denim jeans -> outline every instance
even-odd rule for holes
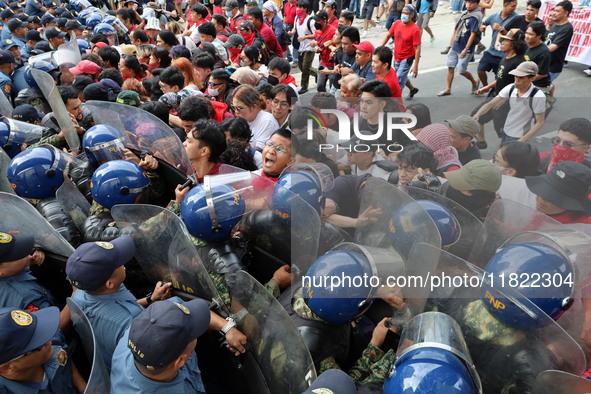
[[[414,57],[412,58],[403,59],[403,60],[399,62],[395,61],[394,66],[397,73],[398,80],[401,90],[403,90],[405,86],[406,82],[408,78],[408,74],[414,61]]]
[[[395,21],[400,20],[400,15],[391,13],[389,13],[385,24],[385,28],[388,30],[389,30]]]
[[[355,14],[356,18],[358,18],[360,17],[361,5],[361,0],[350,0],[349,9],[348,7],[349,11],[356,13]]]

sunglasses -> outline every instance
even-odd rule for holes
[[[561,145],[568,149],[572,149],[573,147],[580,146],[589,145],[585,143],[579,144],[573,144],[572,142],[568,141],[561,140],[559,137],[556,136],[551,139],[551,142],[556,145]]]

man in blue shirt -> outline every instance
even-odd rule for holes
[[[68,352],[60,346],[52,346],[52,338],[58,334],[58,327],[60,319],[60,313],[57,307],[51,307],[31,313],[13,308],[0,308],[0,392],[4,393],[27,394],[73,394],[77,392],[74,388],[72,363],[68,361]],[[85,384],[80,375],[76,374],[76,389],[83,393]]]
[[[478,9],[479,0],[466,0],[466,11],[461,15],[456,24],[452,37],[451,48],[447,55],[447,60],[448,72],[446,89],[441,91],[436,95],[441,96],[450,96],[456,65],[460,74],[471,82],[472,86],[471,90],[473,94],[478,88],[478,83],[467,69],[470,61],[473,55],[476,42],[476,37],[481,24],[482,14]]]
[[[10,30],[7,25],[8,23],[15,15],[10,9],[4,9],[0,14],[0,18],[2,19],[3,27],[1,31],[0,32],[0,40],[2,40],[7,39],[11,37],[11,33]]]
[[[205,301],[197,299],[182,304],[168,301],[156,302],[132,320],[130,328],[119,342],[112,359],[111,382],[111,394],[127,394],[156,393],[163,394],[206,393],[197,363],[197,359],[194,351],[199,337],[206,331],[210,323],[210,311]]]
[[[29,312],[33,312],[52,306],[47,290],[38,283],[35,277],[30,273],[29,265],[34,264],[42,264],[45,256],[43,252],[33,248],[34,240],[33,236],[22,234],[11,234],[0,232],[0,307],[8,307],[19,308]]]
[[[358,44],[354,44],[353,46],[356,50],[355,62],[351,68],[352,72],[358,75],[362,79],[363,83],[375,79],[376,77],[372,70],[371,64],[372,56],[374,50],[374,46],[368,41],[363,41]]]
[[[483,23],[483,29],[486,29],[486,26],[491,26],[493,31],[490,46],[484,53],[478,64],[478,76],[484,87],[488,84],[487,72],[491,71],[496,75],[499,66],[504,54],[503,51],[498,48],[497,37],[500,31],[503,31],[505,26],[515,17],[518,16],[515,11],[517,4],[517,0],[503,0],[503,8],[501,11],[491,14]]]
[[[9,38],[18,45],[21,50],[26,44],[25,37],[27,30],[28,22],[24,21],[24,22],[19,19],[15,18],[8,22],[7,26],[10,31],[13,35]]]
[[[109,242],[92,242],[81,244],[69,258],[66,265],[66,274],[73,285],[77,288],[72,297],[88,318],[96,336],[97,343],[105,360],[105,365],[110,368],[112,355],[119,341],[129,326],[133,318],[142,312],[142,310],[154,301],[169,298],[171,285],[160,282],[156,285],[154,292],[139,300],[122,284],[126,276],[124,264],[130,261],[135,253],[135,246],[133,240],[128,236],[121,236]]]
[[[42,17],[48,10],[43,4],[40,0],[27,0],[26,3],[25,9],[25,13],[30,16],[37,16]]]

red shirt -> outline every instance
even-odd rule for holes
[[[269,49],[274,52],[277,57],[283,57],[283,52],[272,29],[268,25],[263,22],[259,31]]]
[[[547,215],[557,221],[563,224],[574,224],[576,223],[591,224],[591,217],[585,216],[582,212],[580,217],[576,217],[580,212],[569,211],[564,212],[564,213],[556,215]]]
[[[292,84],[297,87],[298,86],[296,82],[296,79],[291,75],[289,75],[280,83],[286,85]]]
[[[337,16],[333,16],[327,23],[336,29],[338,29],[339,22],[339,18]]]
[[[219,174],[219,170],[221,166],[224,163],[215,163],[211,170],[205,175],[215,175]],[[203,181],[204,177],[201,178],[199,177],[198,176],[197,180],[199,184],[203,183]]]
[[[289,1],[287,2],[286,2],[283,8],[284,23],[287,24],[291,25],[295,24],[295,19],[297,8],[297,1],[292,5]]]
[[[334,33],[336,29],[329,24],[324,31],[320,30],[317,30],[314,32],[318,46],[322,48],[322,50],[320,53],[320,62],[323,66],[328,67],[334,67],[334,57],[331,57],[331,51],[328,47],[324,47],[324,43],[333,39]]]
[[[389,31],[394,39],[395,46],[394,49],[394,59],[398,62],[413,57],[416,52],[416,46],[421,44],[420,30],[416,24],[412,22],[407,25],[402,22],[403,21],[397,20],[392,26]]]
[[[383,79],[376,75],[376,79],[378,80],[382,80],[386,82],[390,88],[392,92],[392,97],[400,98],[402,95],[401,88],[400,88],[397,76],[396,70],[392,66]]]
[[[237,13],[234,17],[230,19],[229,26],[230,30],[234,32],[238,32],[238,31],[237,27],[245,20],[240,12],[237,12]]]

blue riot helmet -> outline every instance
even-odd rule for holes
[[[125,138],[123,133],[112,126],[104,124],[100,124],[94,126],[87,130],[83,137],[82,145],[87,155],[89,161],[100,164],[114,160],[124,160]]]
[[[93,11],[88,9],[83,9],[85,10],[78,9],[78,3],[77,1],[75,5],[74,3],[75,10],[78,11],[78,17],[77,15],[78,20],[82,25],[86,25],[86,19],[87,19],[89,15],[93,13]]]
[[[309,269],[303,279],[303,295],[307,300],[307,304],[313,312],[327,322],[334,325],[341,325],[351,321],[360,316],[371,306],[373,299],[373,288],[365,282],[361,286],[357,283],[343,283],[337,286],[330,279],[335,278],[356,278],[371,277],[374,273],[370,261],[366,255],[352,250],[338,250],[333,250],[318,258]]]
[[[317,178],[311,172],[303,171],[296,171],[283,174],[278,180],[276,184],[283,187],[276,187],[273,192],[272,201],[273,209],[289,215],[291,214],[291,205],[292,195],[285,193],[286,189],[298,196],[309,204],[320,214],[323,204],[322,188]]]
[[[10,158],[13,158],[21,152],[21,146],[24,144],[30,144],[38,142],[42,137],[44,128],[33,124],[5,117],[0,117],[0,148],[3,148]]]
[[[435,348],[417,348],[397,359],[384,385],[383,394],[425,394],[429,393],[446,394],[476,394],[471,377],[465,365],[458,357],[446,350]]]
[[[101,14],[96,12],[92,12],[94,13],[90,13],[86,18],[86,22],[85,25],[87,26],[89,30],[93,30],[98,24],[102,22],[102,18],[103,19]]]
[[[120,19],[115,16],[109,15],[104,18],[103,22],[109,24],[115,28],[121,36],[129,32],[126,26],[122,23]]]
[[[63,172],[66,166],[66,161],[57,148],[43,146],[26,150],[16,155],[12,160],[8,168],[7,177],[12,186],[17,194],[22,197],[34,199],[40,199],[55,196],[56,190],[64,183]]]
[[[552,319],[556,320],[572,305],[573,299],[575,276],[575,270],[572,262],[564,253],[551,246],[537,242],[525,242],[513,244],[503,248],[490,259],[485,268],[485,278],[492,280],[492,286],[483,287],[483,301],[489,312],[498,320],[510,326],[520,329],[526,330],[538,328],[547,324],[550,320],[528,314],[511,299],[501,292],[504,286],[511,287],[533,303]],[[544,287],[544,283],[552,284]]]
[[[81,39],[77,39],[77,41],[80,52],[82,55],[88,53],[91,48],[91,45],[85,40]]]
[[[11,132],[11,128],[7,122],[2,121],[0,124],[0,147],[3,148],[10,158],[14,158],[17,154],[21,152],[21,144],[14,141],[14,133]]]
[[[185,197],[181,205],[180,212],[181,217],[190,234],[209,243],[222,242],[230,238],[232,229],[241,219],[245,212],[245,202],[241,195],[229,185],[223,184],[219,184],[211,185],[209,176],[205,176],[204,183],[193,188]]]
[[[426,312],[412,318],[403,329],[396,354],[396,361],[391,367],[389,374],[384,384],[383,393],[388,394],[400,393],[407,394],[473,394],[481,392],[481,384],[479,376],[476,372],[467,346],[464,340],[460,326],[448,315],[438,312]]]
[[[133,204],[136,200],[149,185],[149,180],[144,170],[135,163],[123,160],[114,160],[101,165],[93,174],[91,182],[91,193],[94,200],[106,208],[110,209],[117,204]]]
[[[118,46],[118,41],[117,32],[115,28],[111,25],[107,23],[101,22],[95,26],[93,31],[94,35],[102,34],[106,36],[109,42],[109,45],[114,46]]]
[[[35,80],[30,70],[33,68],[49,73],[56,80],[60,73],[52,63],[46,60],[38,60],[24,67],[24,77],[26,82],[30,87],[34,88],[38,88],[37,82]]]
[[[422,199],[416,201],[429,215],[434,222],[440,234],[442,243],[442,247],[450,246],[456,243],[459,239],[461,235],[461,228],[458,221],[448,208],[436,202]]]

